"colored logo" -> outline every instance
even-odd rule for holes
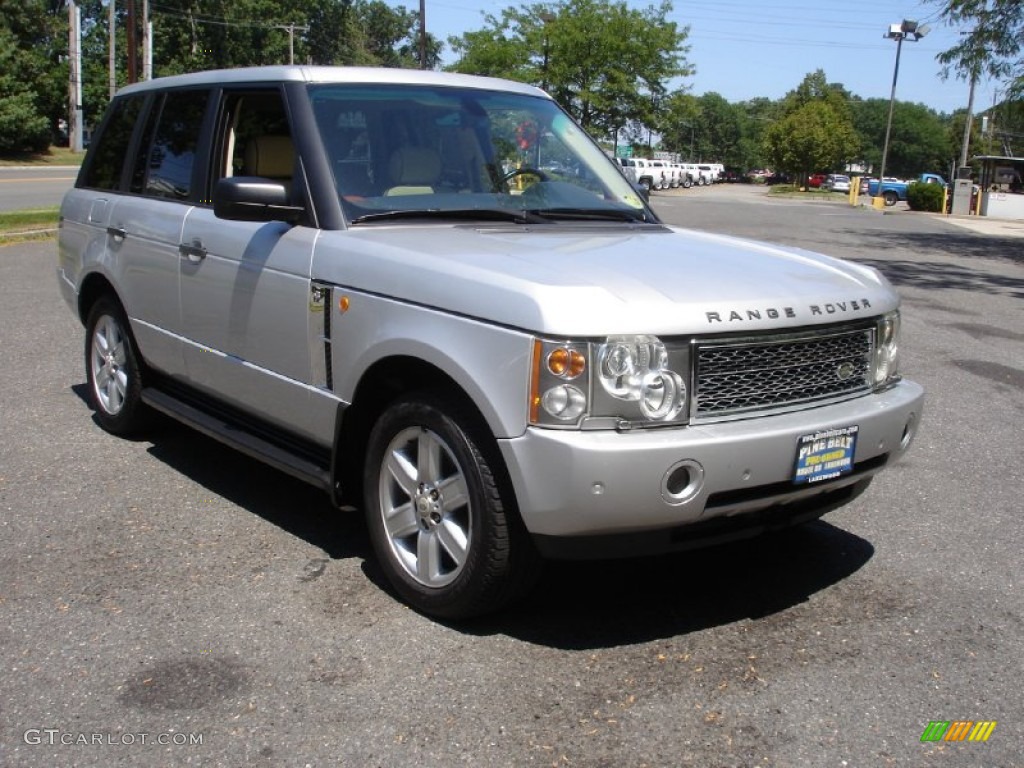
[[[962,741],[983,742],[988,740],[997,724],[997,721],[930,721],[920,738],[921,742],[954,741]]]

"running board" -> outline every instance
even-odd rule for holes
[[[154,409],[222,443],[271,466],[295,478],[322,489],[330,493],[332,487],[331,474],[327,468],[241,429],[238,425],[219,418],[158,389],[144,388],[141,394],[142,401]]]

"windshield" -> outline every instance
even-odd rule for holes
[[[345,215],[354,224],[422,215],[470,218],[475,210],[486,220],[550,221],[560,218],[643,222],[652,218],[642,199],[613,162],[565,112],[549,99],[531,95],[438,86],[365,84],[367,85],[310,85],[311,101]]]

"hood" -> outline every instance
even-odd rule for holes
[[[872,268],[801,250],[691,230],[648,226],[590,225],[492,226],[376,225],[323,233],[316,245],[312,274],[317,278],[351,288],[548,335],[583,336],[649,333],[661,335],[747,331],[828,323],[869,317],[897,307],[899,298],[893,288]]]

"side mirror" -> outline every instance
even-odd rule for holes
[[[300,219],[305,211],[304,207],[291,205],[288,191],[285,185],[267,178],[239,176],[224,178],[217,182],[213,195],[214,213],[216,217],[230,220],[260,222],[279,221],[294,223]]]
[[[650,198],[649,188],[637,182],[631,182],[634,189],[640,196],[645,202],[649,202]]]

